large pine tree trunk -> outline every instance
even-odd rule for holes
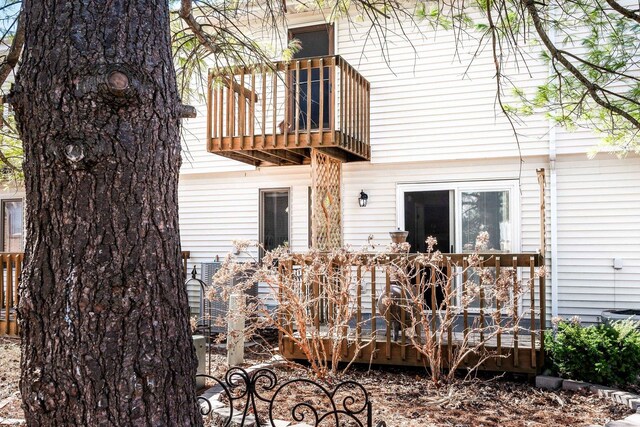
[[[188,306],[180,258],[177,204],[177,187],[180,158],[179,133],[179,103],[171,57],[167,0],[24,0],[26,38],[25,48],[13,98],[24,144],[27,216],[26,262],[23,274],[20,309],[23,354],[21,390],[29,426],[71,425],[86,426],[201,426],[195,394],[196,359],[189,332]]]

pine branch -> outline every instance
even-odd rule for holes
[[[563,51],[557,48],[550,38],[546,30],[542,19],[536,7],[536,2],[533,0],[523,0],[523,4],[526,8],[532,20],[537,33],[553,58],[557,61],[584,86],[592,99],[599,105],[605,109],[625,119],[635,127],[640,129],[640,121],[628,112],[615,105],[600,95],[605,92],[603,88],[589,79],[575,66],[571,63]]]
[[[640,24],[640,14],[636,11],[631,10],[623,6],[615,0],[605,0],[613,9],[627,18],[634,20]]]

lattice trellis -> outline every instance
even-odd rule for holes
[[[341,162],[317,150],[312,149],[312,222],[312,246],[318,250],[325,251],[341,247],[342,243],[341,198]]]

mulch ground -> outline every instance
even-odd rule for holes
[[[373,405],[374,421],[385,420],[389,427],[472,426],[572,426],[603,425],[610,420],[623,418],[632,412],[629,408],[588,393],[558,391],[552,392],[540,390],[530,385],[525,378],[495,377],[478,378],[470,381],[457,381],[449,386],[434,387],[424,371],[401,369],[374,369],[355,368],[339,379],[356,381],[366,387]],[[278,414],[281,419],[291,420],[290,409],[298,402],[305,401],[321,407],[323,403],[315,389],[300,386],[297,390],[286,393],[279,406],[283,409]],[[301,366],[290,365],[276,368],[280,383],[291,379],[309,376],[308,368]]]
[[[20,374],[20,356],[19,341],[16,339],[0,338],[0,419],[5,418],[24,418],[20,406],[20,395],[18,389],[18,385]]]
[[[495,378],[485,377],[466,382],[458,381],[448,387],[435,388],[423,370],[391,369],[371,369],[356,367],[340,378],[341,381],[353,380],[362,384],[370,394],[375,420],[385,420],[389,427],[470,426],[575,426],[602,425],[611,419],[621,419],[632,412],[626,407],[587,393],[558,391],[554,392],[541,391],[527,383],[525,379],[506,377]],[[0,410],[0,418],[23,418],[18,389],[20,352],[18,341],[0,338],[0,405],[5,404]],[[316,390],[306,387],[298,387],[287,392],[281,399],[279,418],[291,419],[288,412],[292,405],[305,400],[323,406]],[[280,383],[290,379],[310,377],[309,369],[301,365],[291,364],[275,368]],[[226,371],[223,350],[212,353],[213,376],[220,376]],[[248,353],[247,365],[264,361],[266,356],[262,354]],[[326,388],[331,388],[332,384],[325,383]]]

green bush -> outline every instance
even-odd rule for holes
[[[636,328],[637,324],[630,321],[622,321],[585,327],[577,321],[559,321],[555,334],[548,333],[545,338],[545,345],[552,365],[551,369],[562,376],[568,378],[606,385],[623,385],[636,382],[640,373],[640,333]]]

